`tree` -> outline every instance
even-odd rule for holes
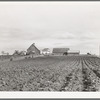
[[[87,55],[92,55],[89,53],[87,53]]]
[[[68,55],[68,52],[64,52],[63,55]]]

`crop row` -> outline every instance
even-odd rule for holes
[[[0,90],[3,91],[99,91],[100,81],[100,59],[96,57],[80,56],[50,56],[48,57],[41,57],[26,59],[21,60],[4,62],[0,62]]]

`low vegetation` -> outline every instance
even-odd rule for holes
[[[0,61],[0,91],[99,91],[100,85],[100,60],[98,57],[88,56],[46,56],[42,57],[30,58],[25,59],[8,61],[4,62]]]

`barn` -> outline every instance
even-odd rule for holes
[[[62,55],[67,52],[68,52],[69,48],[53,48],[53,53],[52,51],[53,55]]]
[[[35,43],[34,43],[27,49],[27,53],[25,54],[29,55],[32,54],[36,55],[40,55],[40,51],[35,45]]]
[[[74,55],[79,55],[80,53],[80,51],[74,51],[76,50],[72,51],[74,50],[69,50],[68,53],[68,55],[71,55],[69,56]]]

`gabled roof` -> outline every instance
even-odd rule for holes
[[[34,43],[26,50],[31,50],[35,48],[36,49],[40,51],[35,45]]]
[[[70,49],[68,48],[53,48],[53,53],[63,53],[68,51]]]

